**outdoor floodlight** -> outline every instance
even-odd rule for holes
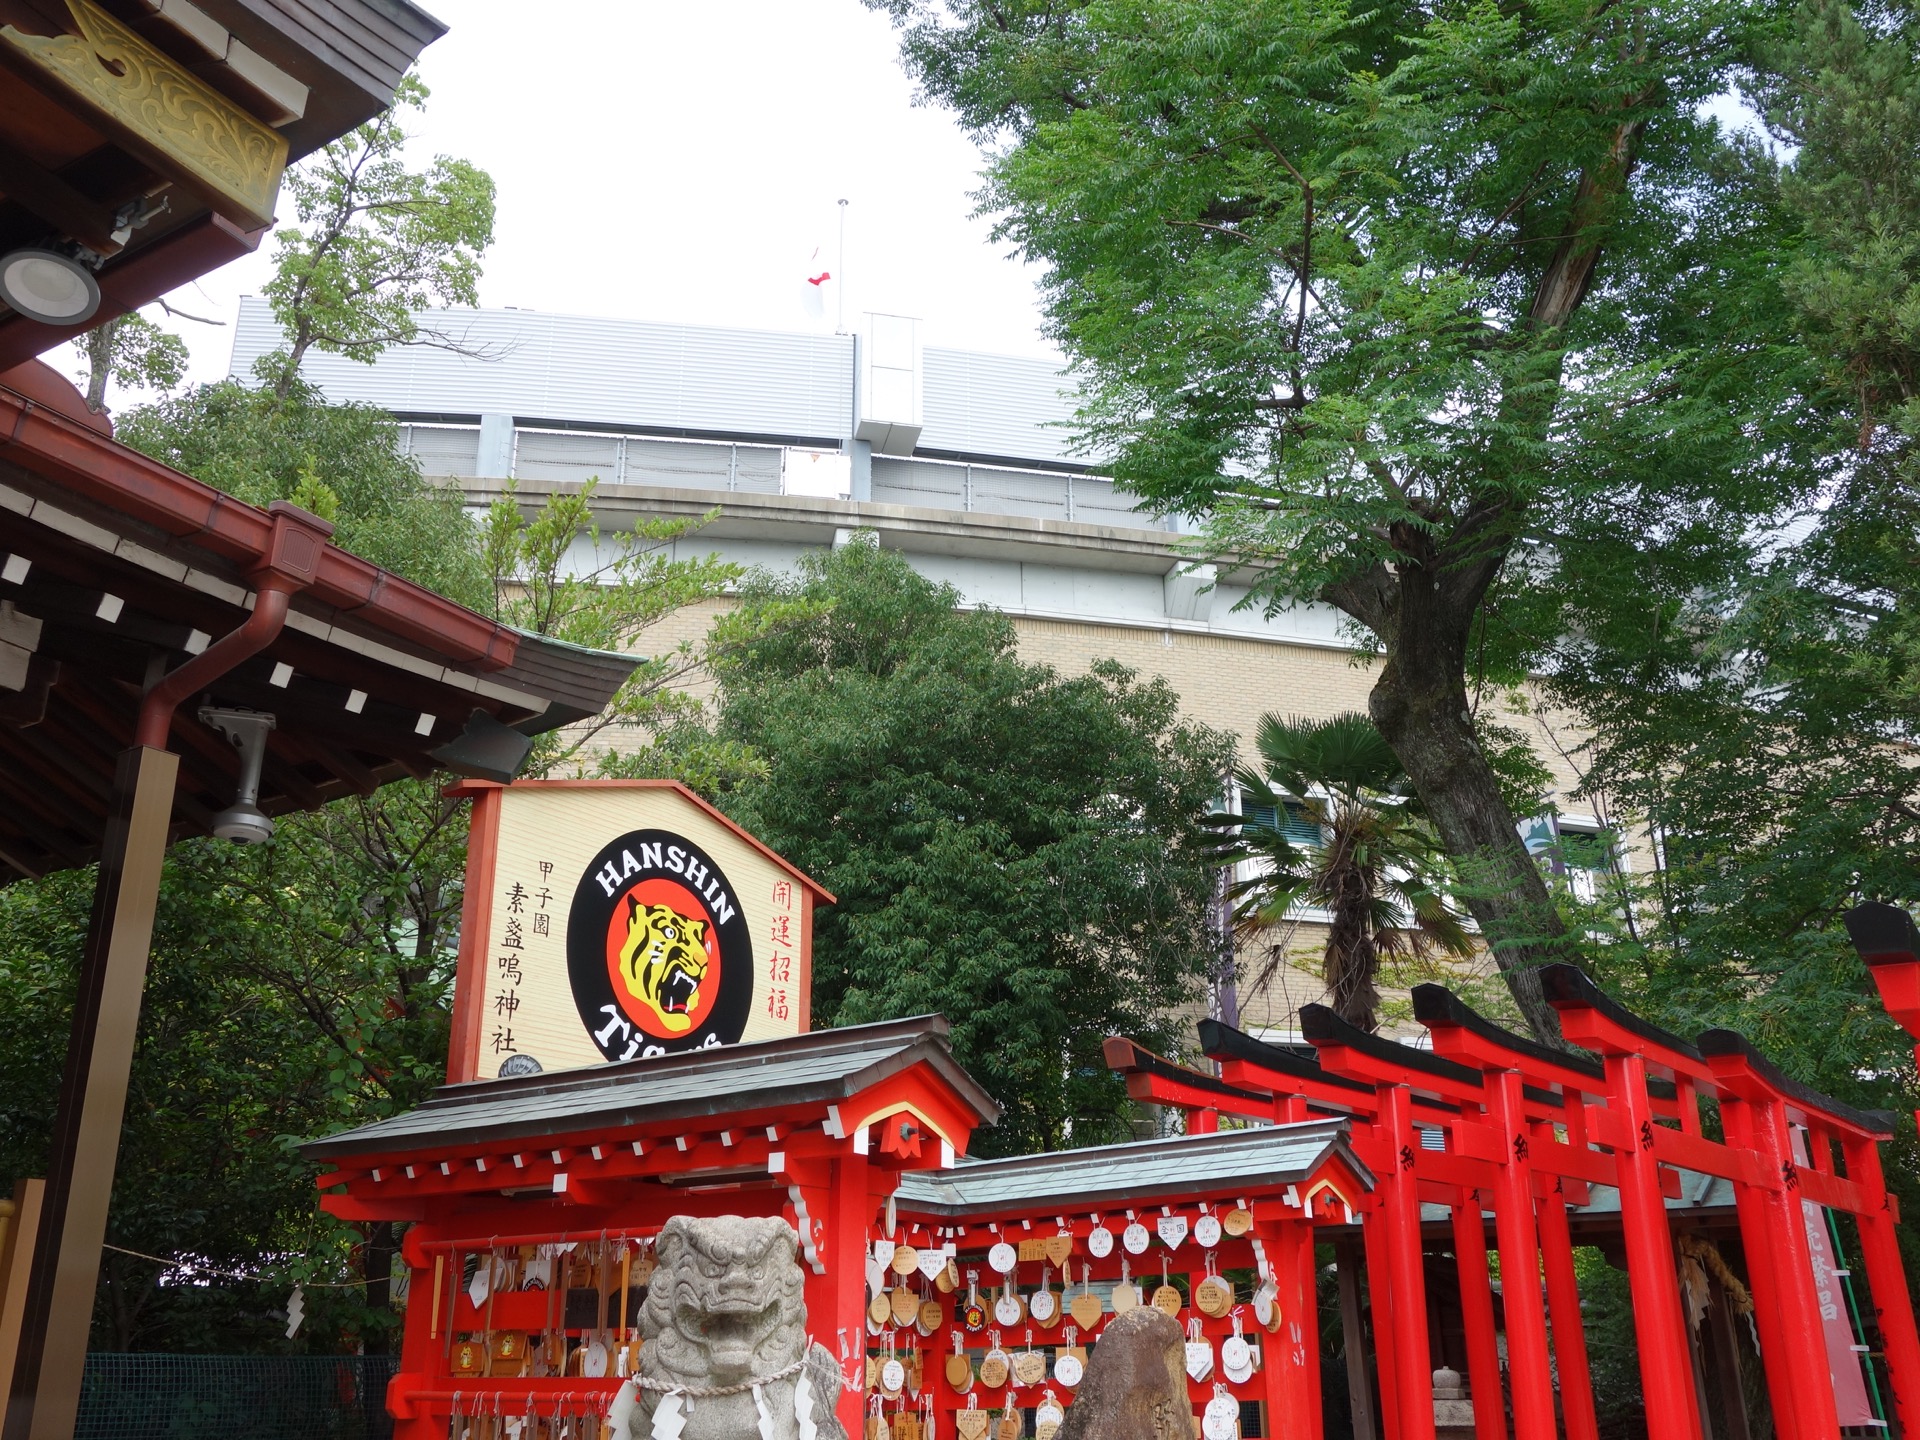
[[[212,830],[216,836],[242,843],[264,843],[274,835],[274,822],[258,807],[257,800],[269,732],[275,727],[275,717],[269,713],[240,709],[205,707],[198,712],[201,721],[220,732],[239,753],[240,767],[237,795],[233,805],[214,816]]]
[[[100,290],[92,272],[85,265],[57,251],[26,247],[0,257],[0,300],[21,316],[49,325],[67,326],[83,323],[94,315],[101,303]]]

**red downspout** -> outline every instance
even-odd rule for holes
[[[177,706],[194,691],[217,680],[272,643],[284,628],[292,595],[312,583],[333,527],[327,522],[285,502],[275,502],[268,507],[274,521],[267,552],[250,576],[256,587],[254,611],[242,625],[153,685],[143,700],[134,735],[135,746],[163,750],[168,747],[172,719]]]

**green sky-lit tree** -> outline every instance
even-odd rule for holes
[[[1748,6],[1687,1],[1620,8],[1572,0],[1361,7],[1328,0],[867,0],[893,17],[922,91],[995,148],[982,201],[1005,237],[1042,266],[1049,323],[1087,389],[1082,431],[1122,481],[1163,508],[1209,517],[1208,545],[1262,567],[1255,600],[1330,602],[1382,653],[1368,706],[1461,870],[1465,896],[1534,1031],[1558,1033],[1524,966],[1569,954],[1567,934],[1539,869],[1526,853],[1473,714],[1479,684],[1519,677],[1580,601],[1578,578],[1624,567],[1622,545],[1642,572],[1719,572],[1739,563],[1752,527],[1816,481],[1799,454],[1808,420],[1795,392],[1803,360],[1781,320],[1780,272],[1793,235],[1772,196],[1772,163],[1702,113],[1738,74],[1766,16]]]
[[[431,326],[418,312],[453,305],[476,305],[482,255],[492,243],[495,213],[495,183],[485,171],[462,159],[438,155],[425,170],[410,169],[404,156],[408,113],[422,110],[430,93],[415,75],[401,81],[393,106],[289,171],[284,185],[298,223],[276,232],[275,274],[263,290],[289,342],[270,367],[274,384],[283,394],[310,348],[369,362],[390,345],[423,343],[475,354],[462,336]]]

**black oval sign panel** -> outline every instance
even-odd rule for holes
[[[570,985],[581,1020],[606,1058],[615,1061],[738,1043],[751,1010],[755,978],[750,934],[736,895],[722,870],[706,852],[675,831],[648,829],[627,833],[600,850],[577,883],[569,915],[567,953]]]

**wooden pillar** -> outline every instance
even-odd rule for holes
[[[1484,1221],[1477,1191],[1462,1191],[1452,1210],[1452,1225],[1476,1440],[1504,1440],[1507,1429]]]
[[[1558,1382],[1561,1416],[1567,1440],[1598,1440],[1598,1425],[1567,1211],[1557,1190],[1545,1196],[1538,1205],[1539,1235],[1551,1325],[1553,1355]]]
[[[1415,1170],[1419,1140],[1411,1122],[1411,1090],[1405,1085],[1380,1086],[1380,1123],[1392,1148],[1395,1167],[1385,1185],[1385,1215],[1394,1305],[1392,1344],[1395,1352],[1394,1399],[1383,1394],[1383,1406],[1398,1406],[1400,1440],[1435,1440],[1432,1386],[1432,1361],[1427,1322],[1420,1206]]]
[[[1610,1106],[1616,1110],[1625,1133],[1616,1154],[1617,1180],[1649,1440],[1702,1440],[1690,1361],[1687,1329],[1681,1310],[1671,1233],[1652,1144],[1655,1119],[1647,1093],[1645,1060],[1638,1054],[1613,1053],[1604,1057]]]
[[[1920,1341],[1906,1275],[1901,1258],[1891,1208],[1883,1201],[1883,1207],[1856,1216],[1871,1302],[1877,1320],[1886,1361],[1893,1416],[1900,1435],[1920,1438]],[[1847,1174],[1871,1194],[1886,1196],[1878,1144],[1871,1139],[1844,1139]]]
[[[1528,1131],[1523,1108],[1522,1081],[1517,1071],[1485,1071],[1488,1120],[1504,1153],[1494,1179],[1494,1207],[1503,1283],[1504,1316],[1516,1435],[1524,1437],[1551,1436],[1555,1433],[1552,1378],[1549,1362]]]
[[[1710,1307],[1706,1318],[1727,1435],[1726,1440],[1753,1440],[1746,1406],[1738,1344],[1728,1292],[1717,1276],[1710,1278]]]
[[[1377,1424],[1371,1370],[1367,1361],[1368,1351],[1361,1300],[1362,1247],[1351,1240],[1342,1240],[1336,1244],[1336,1271],[1338,1281],[1353,1440],[1381,1440]]]
[[[178,757],[162,749],[137,746],[122,753],[115,778],[52,1139],[51,1158],[22,1319],[22,1333],[4,1425],[4,1440],[68,1440],[74,1434],[88,1340],[178,768]]]
[[[1393,1337],[1396,1298],[1393,1292],[1385,1210],[1378,1188],[1372,1198],[1373,1207],[1365,1216],[1362,1226],[1372,1323],[1372,1350],[1377,1370],[1380,1424],[1386,1440],[1400,1440],[1397,1375]]]

